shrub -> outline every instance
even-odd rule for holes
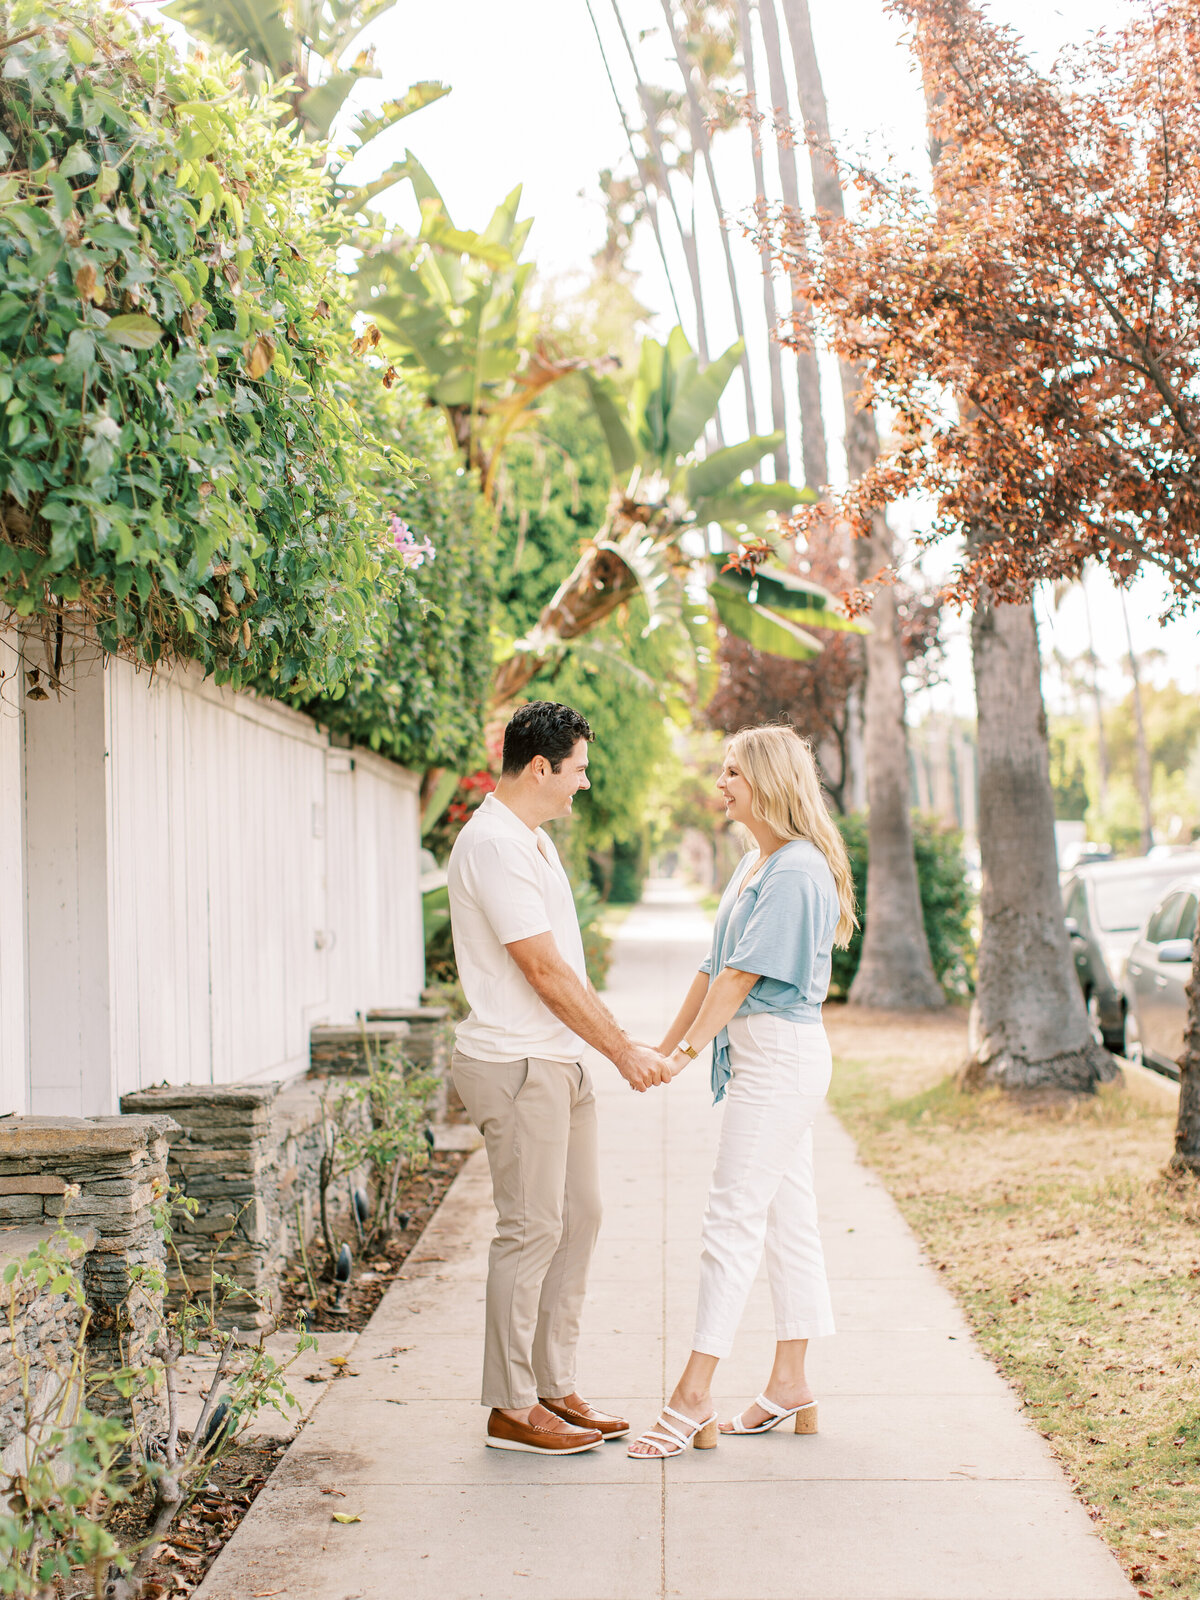
[[[962,996],[972,992],[974,979],[974,951],[970,928],[971,898],[966,879],[960,832],[942,827],[935,818],[913,816],[914,849],[925,929],[935,974],[949,994]],[[863,813],[850,813],[835,818],[848,850],[862,925],[866,921],[867,823]],[[862,930],[860,926],[846,950],[834,950],[830,993],[843,998],[847,995],[861,958]]]
[[[377,506],[360,489],[378,452],[357,426],[336,356],[349,345],[350,313],[340,294],[335,255],[347,223],[329,203],[315,150],[278,124],[278,104],[229,92],[234,62],[181,60],[162,31],[142,28],[127,13],[80,2],[54,8],[29,0],[0,6],[0,27],[8,38],[0,94],[0,601],[22,617],[47,617],[52,671],[63,632],[91,625],[105,649],[150,662],[186,653],[235,687],[260,682],[275,694],[337,694],[370,637],[377,594],[415,605],[415,592],[402,571],[383,570]],[[407,476],[408,461],[396,453],[389,468],[393,480]]]

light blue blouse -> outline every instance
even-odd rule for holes
[[[794,840],[775,851],[742,894],[741,887],[758,855],[749,854],[739,863],[723,895],[716,915],[711,951],[699,969],[715,976],[726,966],[760,975],[736,1015],[769,1012],[801,1022],[819,1022],[830,979],[833,942],[839,915],[839,905],[834,877],[822,852],[808,840]],[[712,1043],[712,1083],[715,1104],[723,1098],[731,1073],[727,1029],[722,1029]]]

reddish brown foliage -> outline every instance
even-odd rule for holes
[[[964,0],[894,0],[894,9],[910,23],[928,94],[937,159],[933,197],[917,187],[850,173],[865,203],[860,220],[822,222],[802,235],[794,217],[778,229],[777,246],[786,266],[802,271],[820,323],[838,352],[866,373],[865,398],[894,414],[894,439],[873,468],[849,489],[841,509],[864,531],[872,510],[905,495],[925,494],[936,508],[927,539],[961,536],[969,542],[948,592],[969,603],[985,584],[995,599],[1024,599],[1038,579],[1077,575],[1088,558],[1103,562],[1121,580],[1146,563],[1165,574],[1178,611],[1200,598],[1200,94],[1200,0],[1175,0],[1059,59],[1049,76],[1034,71],[1013,35]]]

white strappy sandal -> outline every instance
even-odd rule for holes
[[[631,1444],[626,1453],[635,1459],[660,1460],[682,1454],[690,1445],[698,1449],[714,1449],[718,1442],[717,1416],[715,1412],[705,1422],[698,1422],[679,1413],[665,1404],[659,1418],[663,1432],[649,1430],[632,1443],[652,1446],[650,1453],[635,1452]],[[682,1424],[685,1431],[681,1431],[664,1419],[670,1417]]]
[[[800,1434],[815,1434],[817,1430],[817,1404],[815,1400],[794,1408],[781,1408],[761,1393],[756,1397],[755,1404],[769,1415],[763,1421],[754,1427],[746,1427],[743,1412],[732,1419],[729,1430],[730,1434],[759,1434],[772,1430],[785,1420],[795,1417],[795,1433]]]

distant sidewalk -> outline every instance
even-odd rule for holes
[[[860,1165],[846,1132],[827,1114],[818,1129],[818,1187],[839,1334],[814,1345],[810,1368],[820,1401],[821,1433],[811,1438],[780,1431],[658,1465],[629,1460],[621,1444],[562,1461],[484,1450],[478,1392],[486,1253],[493,1220],[485,1156],[471,1156],[436,1218],[353,1349],[349,1375],[335,1382],[198,1592],[198,1600],[395,1600],[985,1600],[1134,1600],[1131,1589],[1041,1439],[1024,1421],[1011,1391],[976,1348],[963,1319],[881,1185]],[[587,1314],[581,1390],[646,1427],[686,1355],[694,1306],[698,1232],[719,1115],[712,1108],[702,1061],[668,1089],[633,1096],[609,1065],[596,1059],[606,1211]],[[657,882],[618,931],[608,1001],[632,1033],[657,1039],[708,945],[708,919],[677,885]],[[734,1356],[720,1366],[718,1404],[726,1416],[753,1397],[770,1369],[771,1310],[763,1281],[756,1285]],[[359,1523],[334,1524],[333,1511],[360,1515]]]

